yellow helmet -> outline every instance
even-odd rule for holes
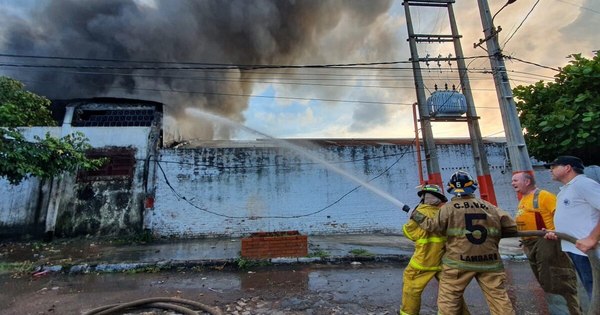
[[[442,189],[437,185],[433,184],[426,184],[418,187],[420,188],[417,194],[421,198],[425,193],[429,193],[437,197],[443,202],[447,202],[448,200],[443,193]]]

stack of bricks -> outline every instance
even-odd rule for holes
[[[242,238],[241,255],[243,258],[256,259],[262,259],[286,257],[304,257],[308,255],[307,235],[300,235],[298,231],[281,231],[279,232],[260,232],[251,234],[250,237]]]

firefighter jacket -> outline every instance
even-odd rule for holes
[[[418,270],[427,271],[441,271],[441,261],[444,250],[444,245],[446,237],[438,233],[428,232],[423,229],[414,220],[410,220],[405,224],[403,226],[403,234],[409,239],[415,242],[415,250],[410,260],[409,265]],[[440,208],[436,206],[425,204],[419,204],[415,210],[430,218],[433,218],[437,216]]]
[[[414,211],[411,219],[415,220],[424,230],[445,234],[447,238],[445,252],[441,262],[449,268],[480,272],[500,271],[504,269],[498,249],[498,244],[501,237],[516,236],[517,229],[516,224],[509,214],[488,202],[469,195],[459,197],[455,197],[443,206],[435,218],[429,218],[418,210]]]

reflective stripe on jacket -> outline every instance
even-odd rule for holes
[[[556,206],[556,196],[553,194],[545,190],[536,189],[533,193],[523,196],[518,205],[516,220],[519,231],[532,230],[542,230],[542,228],[550,230],[554,230],[555,228],[553,219]]]
[[[409,239],[415,242],[415,250],[409,263],[415,269],[426,271],[437,271],[441,270],[441,260],[444,250],[444,244],[447,238],[438,233],[428,232],[423,229],[413,220],[409,220],[403,227],[403,234]],[[420,204],[416,210],[430,218],[437,217],[439,210],[439,208],[435,206],[424,204]]]
[[[425,216],[419,216],[420,210],[416,210],[412,218],[419,222],[421,227],[428,231],[446,234],[447,238],[445,250],[442,263],[452,268],[481,272],[503,270],[503,265],[498,249],[498,244],[502,236],[515,236],[517,230],[516,223],[509,214],[486,201],[470,196],[454,197],[441,208],[438,215],[432,219]]]

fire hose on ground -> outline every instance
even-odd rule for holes
[[[98,315],[121,314],[126,310],[155,308],[159,309],[175,311],[185,315],[200,315],[199,310],[214,315],[223,315],[223,312],[217,307],[211,307],[199,302],[179,298],[163,297],[155,297],[153,298],[147,298],[125,303],[108,305],[97,308],[84,313],[84,315]]]
[[[600,258],[596,253],[595,249],[591,249],[593,250],[588,251],[588,256],[591,264],[593,277],[593,289],[590,304],[586,315],[600,315]],[[517,236],[522,237],[535,236],[542,237],[547,233],[544,231],[519,231]],[[577,239],[567,234],[558,232],[554,232],[558,237],[559,239],[568,241],[574,244],[576,243]]]

